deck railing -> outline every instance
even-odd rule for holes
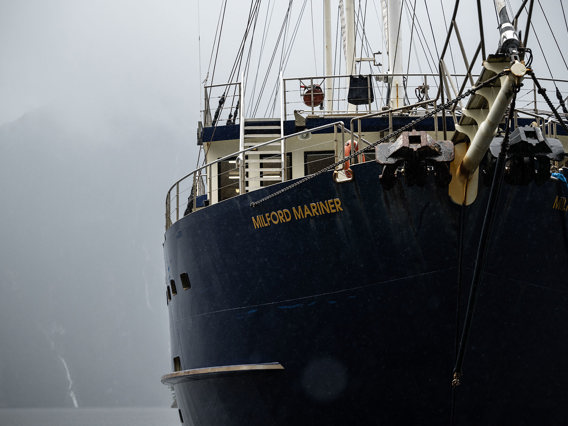
[[[349,75],[319,76],[307,76],[282,79],[282,115],[276,114],[272,119],[293,120],[300,115],[304,117],[338,117],[353,116],[362,117],[371,114],[381,114],[392,108],[388,107],[387,82],[391,76],[387,74],[369,74],[371,83],[370,90],[374,94],[372,102],[351,107],[348,101]],[[478,55],[477,51],[471,63],[466,61],[468,72],[461,74],[449,74],[445,62],[441,61],[439,74],[401,74],[405,81],[404,105],[390,112],[409,110],[415,105],[421,105],[425,109],[436,100],[439,105],[443,99],[448,100],[463,92],[467,87],[471,87],[478,76],[470,72],[476,62]],[[235,124],[239,123],[240,108],[244,104],[240,101],[241,83],[231,83],[205,86],[204,91],[205,108],[202,112],[204,127],[211,127]],[[526,80],[517,97],[518,109],[545,116],[550,115],[550,111],[544,99],[539,94],[533,82]],[[561,107],[556,92],[557,87],[561,97],[565,102],[568,97],[568,80],[545,78],[538,79],[561,112]],[[319,103],[315,93],[310,92],[309,87],[318,87],[322,89],[323,100]],[[447,114],[458,114],[461,108],[458,104]],[[311,104],[307,106],[305,99]],[[444,81],[441,86],[438,81]]]
[[[308,129],[279,138],[258,144],[252,147],[240,150],[212,161],[199,167],[176,182],[170,188],[166,197],[166,210],[165,214],[166,230],[183,216],[199,208],[197,205],[201,197],[206,197],[209,202],[213,199],[213,191],[220,192],[223,188],[214,188],[211,184],[213,178],[218,176],[213,176],[212,172],[213,166],[225,161],[232,161],[235,166],[233,170],[223,172],[228,174],[232,171],[240,171],[246,169],[246,162],[238,160],[244,157],[245,152],[256,151],[264,146],[283,140],[296,137],[330,128],[334,130],[330,140],[322,141],[322,144],[333,141],[334,146],[333,161],[344,159],[344,146],[346,141],[354,135],[345,127],[342,121],[332,123]],[[243,193],[244,189],[240,187],[239,193]],[[237,180],[240,173],[234,175]],[[185,206],[185,213],[181,212]],[[313,142],[309,147],[314,147]]]

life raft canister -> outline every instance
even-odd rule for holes
[[[306,106],[311,107],[317,107],[322,104],[324,98],[324,94],[322,89],[320,85],[314,84],[315,85],[303,86],[300,87],[305,89],[302,95],[303,96],[303,100]]]
[[[354,149],[353,151],[354,153],[358,152],[358,142],[349,140],[345,143],[344,150],[344,156],[345,158],[349,157],[352,153],[352,144]],[[345,174],[347,178],[351,178],[352,176],[352,172],[350,168],[350,162],[348,159],[344,164],[344,168]],[[365,162],[365,157],[366,156],[362,155],[360,160],[358,160],[355,156],[356,162]]]

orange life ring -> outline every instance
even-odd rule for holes
[[[345,143],[344,150],[344,157],[349,157],[351,154],[351,148],[352,142],[353,141],[349,140]],[[344,169],[346,173],[347,177],[351,177],[350,162],[348,159],[344,164]],[[358,152],[358,142],[356,141],[355,140],[353,144],[354,148],[354,152]],[[365,162],[365,159],[364,154],[359,161],[360,162]]]
[[[307,107],[317,107],[321,105],[324,99],[324,93],[322,89],[319,85],[315,84],[314,85],[304,86],[300,86],[305,89],[303,93],[303,100]]]

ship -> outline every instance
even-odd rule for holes
[[[245,54],[253,28],[268,28],[257,21],[262,4],[253,0],[239,58],[227,83],[204,82],[203,118],[198,127],[199,162],[196,169],[173,184],[166,197],[164,250],[165,264],[165,300],[169,311],[172,371],[164,375],[161,382],[174,388],[181,423],[196,425],[509,425],[564,424],[568,421],[568,370],[564,368],[568,353],[568,172],[565,166],[568,144],[566,99],[568,82],[545,70],[562,56],[542,56],[539,46],[549,27],[535,28],[536,20],[565,13],[557,5],[545,12],[535,0],[518,1],[513,10],[505,1],[441,2],[436,25],[446,30],[433,55],[433,71],[411,73],[401,52],[434,28],[431,20],[416,18],[416,1],[384,0],[378,6],[383,16],[371,25],[384,29],[386,52],[379,54],[360,41],[364,6],[341,0],[335,10],[326,0],[321,16],[326,63],[324,74],[278,75],[265,115],[260,117],[255,97],[270,89],[267,74],[258,73]],[[333,51],[344,59],[345,73],[334,73]],[[292,33],[290,1],[281,27]],[[335,46],[331,37],[333,12],[337,17]],[[278,38],[283,55],[291,49]]]

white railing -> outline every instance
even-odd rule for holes
[[[199,167],[173,184],[166,195],[166,230],[182,217],[218,198],[213,196],[215,191],[218,195],[224,188],[211,184],[220,181],[218,173],[213,175],[213,166],[222,162],[234,162],[234,167],[221,173],[228,174],[228,180],[240,180],[239,177],[246,168],[246,161],[237,160],[250,151],[255,151],[264,146],[283,140],[326,129],[333,128],[333,133],[329,140],[323,140],[317,144],[310,143],[308,147],[312,148],[332,142],[334,147],[333,160],[337,161],[344,158],[344,149],[345,143],[352,135],[342,122],[338,121],[281,137],[246,148],[222,157]],[[231,188],[239,189],[238,193],[243,193],[242,186],[237,182],[229,184]],[[304,146],[295,151],[304,150]],[[280,158],[280,154],[273,157]],[[286,151],[289,153],[294,151]]]

